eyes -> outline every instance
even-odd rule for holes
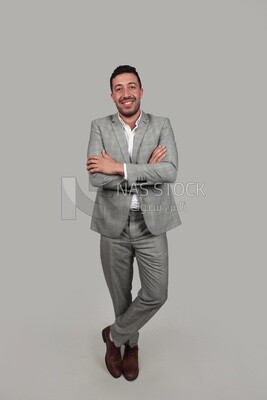
[[[123,91],[123,86],[116,86],[114,90],[116,93],[119,93]],[[128,89],[133,91],[136,90],[137,86],[134,84],[132,84],[128,86]]]

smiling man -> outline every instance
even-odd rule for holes
[[[181,224],[173,194],[168,185],[176,180],[178,164],[177,150],[173,131],[168,118],[159,117],[143,112],[140,107],[143,90],[139,74],[133,66],[123,65],[116,68],[110,78],[111,96],[119,113],[92,121],[87,156],[87,167],[90,183],[98,188],[90,229],[100,233],[100,255],[104,274],[114,307],[115,321],[102,330],[102,337],[106,345],[105,363],[110,374],[117,378],[123,374],[126,379],[131,381],[137,378],[139,372],[138,353],[139,331],[161,307],[167,299],[168,287],[168,249],[166,232]],[[138,265],[141,287],[135,299],[132,299],[133,262],[135,257]],[[122,358],[121,349],[124,345],[124,353]]]
[[[134,117],[133,120],[136,120],[136,116],[140,116],[140,104],[143,91],[141,86],[141,82],[138,77],[131,73],[124,73],[114,77],[113,82],[111,88],[112,92],[111,95],[115,103],[119,113],[122,117],[126,118],[130,118]]]

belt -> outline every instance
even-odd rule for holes
[[[130,208],[130,211],[136,212],[137,211],[141,211],[141,208]]]

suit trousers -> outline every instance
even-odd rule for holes
[[[112,299],[115,315],[115,321],[111,326],[111,333],[115,346],[119,347],[126,343],[132,347],[138,344],[139,330],[159,309],[163,305],[167,299],[168,289],[168,248],[166,232],[156,236],[151,233],[146,226],[142,212],[130,210],[128,220],[119,238],[112,238],[102,235],[100,241],[100,253],[103,271],[108,288]],[[137,294],[136,298],[132,300],[132,290],[133,268],[134,258],[136,258],[139,272],[141,287]]]

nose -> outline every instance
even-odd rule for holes
[[[123,97],[128,98],[129,96],[129,89],[126,87],[125,86],[123,93]]]

